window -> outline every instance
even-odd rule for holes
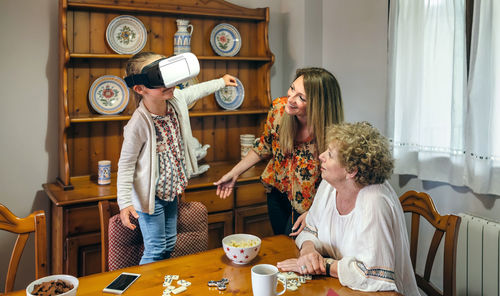
[[[493,0],[475,0],[473,10],[472,36],[470,42],[470,68],[467,74],[467,49],[465,23],[465,0],[394,0],[390,2],[389,33],[389,130],[396,162],[395,173],[415,175],[424,180],[441,181],[456,185],[467,185],[475,192],[500,194],[500,184],[495,184],[494,179],[500,177],[500,121],[495,114],[500,114],[500,2]]]

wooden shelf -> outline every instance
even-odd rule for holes
[[[197,56],[198,60],[202,61],[206,60],[207,61],[243,61],[264,62],[268,62],[272,61],[272,56],[233,56],[229,57],[225,56]],[[132,57],[132,55],[112,54],[106,54],[84,53],[70,53],[70,58],[73,59],[128,59]]]
[[[232,110],[218,110],[196,111],[190,111],[189,116],[192,117],[221,116],[239,115],[260,114],[267,114],[269,109],[261,108],[254,108],[256,109]],[[110,121],[126,121],[130,119],[132,115],[110,115],[90,114],[70,114],[70,122],[73,123],[103,122]]]
[[[71,182],[74,188],[73,190],[65,190],[56,183],[43,184],[43,188],[53,203],[57,206],[61,206],[94,202],[107,199],[116,199],[116,173],[112,173],[112,180],[110,185],[98,185],[95,176],[84,176],[71,178]],[[237,162],[234,161],[230,162],[225,162],[209,163],[210,167],[207,172],[199,176],[190,179],[186,192],[202,188],[216,188],[212,183],[216,181],[231,169]],[[256,165],[240,176],[237,183],[242,183],[250,181],[258,181],[267,163],[261,162]]]
[[[121,5],[113,5],[111,0],[109,5],[107,4],[103,4],[91,3],[91,1],[73,1],[68,3],[68,8],[75,10],[99,10],[123,12],[131,12],[153,14],[170,15],[179,16],[177,15],[189,16],[193,16],[214,18],[235,19],[262,21],[266,21],[266,16],[258,12],[261,10],[257,9],[252,11],[245,9],[238,9],[241,11],[229,10],[225,9],[215,13],[200,9],[196,9],[196,6],[192,6],[193,9],[181,9],[178,5],[170,4],[172,5],[164,4],[163,5],[157,4],[150,4],[152,7],[140,6],[132,2],[128,3],[127,6]]]
[[[257,108],[253,109],[245,108],[247,109],[227,110],[216,110],[194,111],[190,111],[190,117],[195,117],[216,116],[222,116],[237,115],[258,114],[267,114],[269,110],[270,109],[264,108]]]
[[[90,114],[86,113],[88,114],[71,114],[70,117],[70,122],[73,123],[80,123],[95,122],[116,121],[126,121],[130,119],[132,115],[106,115],[94,114]]]
[[[135,110],[133,99],[119,115],[104,115],[96,113],[88,102],[88,91],[95,78],[104,75],[124,76],[127,61],[133,55],[123,55],[112,52],[103,40],[106,35],[106,24],[117,15],[129,13],[142,19],[148,31],[148,39],[145,50],[155,52],[173,52],[173,44],[166,40],[172,40],[177,27],[174,20],[186,17],[197,28],[192,35],[192,53],[199,54],[200,66],[199,80],[209,80],[230,73],[238,77],[243,84],[252,86],[245,90],[245,99],[238,110],[225,110],[218,105],[213,95],[209,95],[191,109],[189,113],[194,134],[206,144],[216,147],[216,139],[236,139],[243,133],[258,134],[262,132],[270,103],[270,70],[275,58],[269,48],[268,37],[269,8],[248,9],[222,0],[199,1],[171,0],[60,0],[60,32],[59,45],[60,55],[59,124],[61,128],[59,136],[59,172],[58,179],[62,187],[67,190],[73,178],[97,174],[97,168],[87,164],[98,159],[115,159],[113,170],[117,170],[116,164],[123,139],[121,132],[123,126],[131,117]],[[212,27],[223,21],[232,21],[239,30],[242,40],[242,47],[236,57],[219,56],[213,52],[206,37]],[[205,160],[210,163],[230,160],[239,158],[239,151],[224,147],[208,154]]]

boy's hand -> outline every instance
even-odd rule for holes
[[[223,78],[226,86],[237,86],[236,78],[228,74],[226,74],[221,78]]]

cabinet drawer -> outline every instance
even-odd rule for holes
[[[233,208],[234,197],[234,193],[225,199],[220,199],[216,194],[216,189],[209,190],[205,190],[193,191],[185,192],[184,197],[186,201],[197,201],[201,202],[206,206],[209,213],[230,210]]]
[[[251,205],[263,203],[266,203],[266,196],[265,187],[260,183],[255,183],[240,185],[236,188],[236,207],[239,207]]]
[[[64,218],[66,222],[68,235],[72,235],[93,232],[100,232],[100,224],[99,211],[97,205],[90,205],[92,206],[87,206],[71,208],[65,209]]]

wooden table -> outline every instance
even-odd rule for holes
[[[162,285],[165,275],[179,275],[179,277],[192,283],[185,292],[178,294],[182,296],[195,295],[227,295],[231,294],[242,295],[252,295],[251,278],[251,266],[264,263],[276,265],[277,262],[296,256],[298,251],[293,240],[283,235],[263,238],[260,253],[249,265],[234,265],[226,256],[223,250],[219,248],[196,254],[166,260],[140,266],[136,266],[110,272],[96,274],[79,278],[79,286],[77,295],[113,295],[101,292],[103,288],[122,272],[138,273],[142,276],[122,295],[134,295],[161,296],[164,289]],[[384,292],[368,293],[355,291],[341,285],[338,279],[324,276],[314,276],[312,280],[301,286],[295,291],[288,291],[283,295],[327,295],[329,288],[333,289],[338,295],[401,295],[394,292]],[[226,290],[222,292],[207,286],[208,280],[219,280],[224,277],[230,279]],[[25,291],[17,291],[5,295],[25,295]],[[280,291],[282,287],[280,283],[277,287]]]

